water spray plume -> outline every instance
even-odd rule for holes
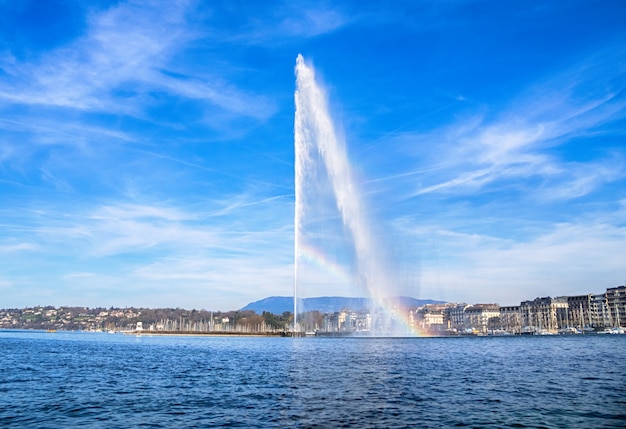
[[[314,69],[304,61],[302,55],[297,56],[295,71],[296,77],[294,133],[295,165],[294,257],[294,330],[298,330],[297,317],[298,288],[301,250],[305,244],[305,227],[304,220],[308,207],[308,194],[314,187],[311,182],[315,179],[316,163],[318,159],[323,163],[336,207],[344,227],[348,230],[356,261],[357,282],[370,299],[374,308],[370,308],[373,318],[384,310],[392,308],[394,304],[389,284],[393,282],[393,278],[385,268],[385,255],[381,251],[382,247],[373,231],[359,187],[353,176],[344,141],[339,137],[330,114],[326,95],[320,85],[316,82]]]

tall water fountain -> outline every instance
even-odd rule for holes
[[[307,244],[307,215],[319,199],[332,199],[344,230],[342,237],[351,249],[351,279],[370,300],[370,310],[373,324],[385,335],[390,330],[389,326],[383,326],[382,322],[394,308],[398,291],[395,287],[394,275],[387,268],[385,247],[374,231],[361,191],[353,173],[344,142],[338,134],[330,115],[326,95],[320,85],[316,82],[314,69],[304,61],[302,56],[298,55],[296,63],[295,119],[294,130],[295,159],[294,282],[294,330],[298,330],[298,310],[299,286],[303,249]],[[321,181],[327,185],[321,196],[317,186]]]

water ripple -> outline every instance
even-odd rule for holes
[[[313,428],[344,427],[372,428],[507,427],[514,428],[625,427],[626,374],[622,371],[626,337],[620,336],[534,338],[382,339],[189,338],[116,336],[91,334],[26,334],[0,332],[0,428],[47,428],[70,427],[111,428],[141,427],[152,428],[179,427]]]

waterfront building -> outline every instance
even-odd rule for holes
[[[345,320],[343,327],[344,332],[345,331],[352,331],[356,330],[357,314],[356,312],[352,311],[346,311],[346,315]]]
[[[464,325],[466,330],[471,328],[475,332],[486,334],[490,331],[492,331],[500,326],[500,309],[498,304],[476,304],[465,309],[464,316]]]
[[[447,329],[461,331],[466,328],[464,324],[465,318],[464,314],[466,309],[470,307],[470,305],[463,303],[461,303],[446,307],[444,311],[444,323],[447,327]]]
[[[614,327],[626,327],[626,286],[619,286],[612,288],[607,288],[606,293],[606,304],[610,318],[609,324]]]
[[[572,326],[582,329],[586,326],[594,327],[598,326],[597,313],[597,303],[594,299],[594,295],[592,294],[572,296],[567,297],[568,307],[568,327]]]
[[[370,313],[366,311],[362,311],[356,314],[356,330],[359,331],[370,331],[371,329],[371,324],[372,322]]]
[[[324,320],[323,324],[325,332],[335,332],[339,330],[339,312],[335,312],[333,313],[324,315]]]
[[[595,328],[598,328],[611,326],[610,320],[611,320],[606,298],[606,293],[601,294],[596,294],[592,295],[591,306],[592,323],[591,326]]]
[[[441,306],[433,305],[427,305],[417,309],[414,313],[414,325],[424,331],[435,333],[442,332],[444,327],[444,310]]]
[[[500,328],[504,330],[509,333],[517,334],[521,333],[522,324],[522,320],[520,310],[520,306],[501,306],[499,310],[500,310]]]
[[[569,319],[567,315],[568,309],[567,297],[558,297],[554,298],[548,297],[541,298],[536,298],[531,301],[523,301],[520,305],[520,310],[523,328],[522,332],[545,332],[543,331],[553,332],[565,327],[565,321]]]

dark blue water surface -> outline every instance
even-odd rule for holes
[[[0,331],[0,428],[116,428],[139,427],[169,428],[192,427],[298,428],[505,427],[591,428],[626,427],[626,335],[580,336],[380,339],[362,338],[140,337],[119,334],[18,332]]]

